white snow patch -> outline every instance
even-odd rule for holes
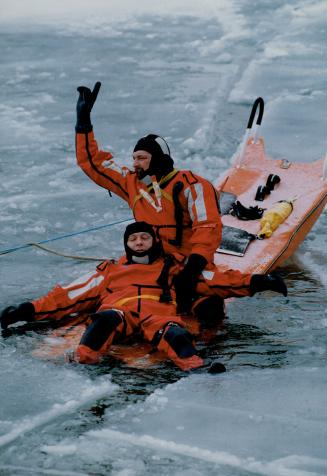
[[[296,41],[290,42],[292,41],[285,41],[285,37],[280,39],[275,39],[266,45],[265,50],[264,48],[263,56],[268,59],[273,59],[291,55],[298,56],[318,52],[317,49]]]
[[[62,456],[65,455],[71,455],[75,453],[76,451],[76,445],[72,444],[64,444],[66,445],[60,444],[62,445],[44,445],[40,447],[41,451],[50,454]]]
[[[261,462],[253,458],[241,458],[230,453],[219,451],[212,451],[194,446],[187,445],[153,437],[148,435],[138,435],[130,433],[124,433],[119,431],[107,429],[91,431],[87,434],[90,438],[108,441],[112,440],[119,441],[135,446],[143,447],[157,451],[169,452],[191,458],[202,460],[206,462],[228,466],[264,476],[312,476],[313,473],[304,470],[294,469],[285,466],[282,461],[274,461],[267,463]]]

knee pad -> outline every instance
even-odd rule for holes
[[[101,348],[111,335],[116,332],[118,327],[123,323],[123,319],[121,315],[117,311],[111,310],[106,311],[102,311],[91,316],[92,322],[83,335],[80,344],[88,347],[96,351],[100,350]]]
[[[178,357],[185,358],[190,357],[196,354],[195,348],[193,344],[193,339],[191,334],[187,330],[183,328],[178,325],[169,325],[167,329],[163,335],[163,338],[173,350]]]
[[[210,296],[203,299],[197,304],[195,306],[193,310],[194,314],[197,318],[202,326],[206,328],[213,327],[218,324],[226,317],[225,310],[224,299],[218,296]]]

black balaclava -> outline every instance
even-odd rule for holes
[[[151,225],[143,221],[135,222],[127,226],[124,235],[124,245],[128,262],[129,263],[150,264],[162,255],[162,246],[160,241],[157,241],[154,229]],[[151,235],[153,239],[152,247],[148,250],[141,252],[134,251],[129,248],[127,244],[128,239],[130,235],[138,232],[145,232]]]
[[[165,140],[161,137],[155,134],[150,134],[146,136],[139,139],[135,146],[134,151],[143,150],[150,153],[152,156],[148,170],[144,171],[143,177],[147,175],[155,175],[158,180],[165,175],[172,171],[174,162],[170,155],[170,150],[168,145]]]

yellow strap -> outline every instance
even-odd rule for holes
[[[162,180],[159,181],[159,185],[163,185],[164,184],[177,174],[180,171],[177,169],[173,169],[170,173],[160,179]]]
[[[160,299],[160,297],[155,295],[150,295],[144,294],[144,295],[128,297],[122,299],[115,303],[113,304],[119,306],[123,305],[132,300],[141,299],[147,299],[157,301],[161,300]],[[176,305],[176,303],[175,301],[171,301],[171,303]]]
[[[168,199],[169,201],[173,202],[173,200],[172,196],[163,190],[161,192],[164,198]]]
[[[164,184],[177,174],[179,172],[177,169],[173,169],[172,171],[161,179],[158,184],[160,186]],[[161,189],[162,196],[167,199],[171,202],[173,202],[173,200],[172,196],[163,190]],[[133,210],[137,201],[143,198],[141,194],[137,194],[139,195],[136,195],[133,202],[132,209]],[[147,191],[150,192],[154,189],[152,184],[147,187]]]

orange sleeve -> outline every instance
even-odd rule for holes
[[[218,201],[218,193],[211,183],[197,176],[198,182],[190,185],[190,193],[188,193],[188,208],[192,222],[191,253],[199,254],[206,258],[208,263],[213,262],[214,254],[221,242],[222,230],[222,226]]]
[[[90,179],[100,186],[116,194],[127,201],[129,200],[126,175],[130,172],[128,168],[124,167],[120,167],[113,161],[111,153],[99,150],[93,131],[89,133],[76,133],[76,156],[78,165]]]
[[[244,274],[237,270],[230,269],[223,271],[218,270],[215,265],[209,265],[203,271],[197,286],[197,292],[202,295],[209,296],[216,295],[224,299],[232,297],[242,297],[250,295],[250,285],[252,274],[244,273]]]
[[[96,271],[83,276],[66,286],[57,285],[46,295],[33,301],[35,309],[35,320],[52,319],[57,320],[72,313],[89,312],[95,311],[100,306],[100,295],[104,288],[106,280],[105,274],[97,269]]]

